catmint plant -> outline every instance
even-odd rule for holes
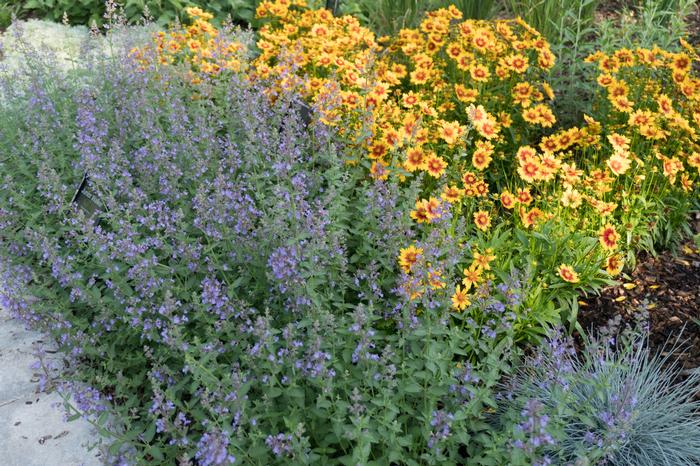
[[[184,68],[136,64],[124,49],[104,58],[85,47],[86,54],[73,70],[53,64],[50,53],[27,57],[25,65],[0,76],[0,299],[15,317],[51,333],[67,356],[63,378],[44,382],[59,386],[71,415],[88,417],[105,434],[106,456],[112,464],[291,464],[378,463],[461,464],[468,458],[503,458],[484,421],[495,403],[493,389],[510,366],[516,311],[523,291],[516,277],[501,287],[484,283],[472,308],[456,314],[450,307],[451,290],[435,288],[418,301],[408,299],[396,259],[406,241],[417,241],[426,252],[416,272],[433,278],[438,271],[452,282],[467,227],[447,214],[425,235],[413,228],[410,213],[419,185],[370,179],[364,166],[347,164],[358,149],[345,143],[328,127],[301,115],[299,89],[281,89],[231,73],[193,85]]]

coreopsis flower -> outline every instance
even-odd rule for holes
[[[472,165],[478,170],[482,171],[486,169],[489,165],[492,159],[491,157],[492,149],[491,151],[485,148],[477,148],[472,155]]]
[[[628,124],[639,128],[651,126],[654,126],[656,122],[656,117],[654,113],[650,111],[641,109],[635,111],[631,113],[628,120]]]
[[[417,261],[418,257],[423,254],[423,249],[412,245],[408,247],[400,249],[399,262],[402,269],[405,273],[409,273],[414,265]]]
[[[484,270],[490,270],[490,263],[497,257],[493,254],[493,250],[491,248],[487,248],[483,254],[478,252],[474,252],[473,257],[473,264],[480,268]]]
[[[473,187],[473,195],[477,197],[484,197],[488,194],[489,190],[488,184],[485,181],[481,180],[477,182],[476,182],[474,186]]]
[[[569,207],[575,209],[579,207],[582,203],[582,196],[577,190],[572,188],[573,187],[568,187],[562,195],[561,202],[564,207]]]
[[[477,228],[482,231],[487,231],[491,225],[491,217],[488,211],[480,210],[474,213],[473,216],[474,222]]]
[[[413,172],[417,170],[425,170],[426,166],[426,157],[424,151],[419,147],[412,147],[406,151],[406,159],[403,164],[404,168],[410,172]]]
[[[544,128],[549,128],[553,126],[556,122],[556,118],[553,112],[549,106],[545,104],[539,104],[532,108],[537,112],[538,116],[537,123]]]
[[[688,193],[692,191],[693,189],[693,182],[686,173],[685,173],[681,175],[680,183],[681,187],[684,191]]]
[[[607,136],[608,140],[611,144],[616,152],[628,152],[630,145],[630,141],[629,137],[616,133],[612,133]]]
[[[521,209],[521,220],[526,228],[529,228],[533,226],[538,222],[544,218],[544,212],[536,207],[529,210]]]
[[[599,240],[602,247],[606,250],[615,250],[617,247],[617,243],[620,237],[613,225],[608,223],[604,225],[602,229],[599,232]]]
[[[629,168],[631,164],[631,160],[629,159],[620,152],[616,152],[608,159],[606,163],[612,172],[614,174],[618,176],[623,175]]]
[[[500,130],[498,123],[491,117],[489,117],[475,124],[474,126],[478,133],[483,137],[489,140],[497,138]]]
[[[534,183],[538,178],[540,170],[540,163],[538,158],[528,158],[528,159],[519,163],[517,170],[517,172],[521,179],[528,183]]]
[[[479,28],[473,32],[472,39],[472,44],[474,48],[483,53],[487,52],[488,49],[493,46],[494,42],[494,38],[492,33],[488,30],[484,28]]]
[[[616,276],[622,271],[623,263],[622,257],[619,255],[612,255],[607,258],[605,262],[605,268],[608,274],[612,276]]]
[[[460,138],[464,131],[458,122],[454,121],[450,122],[445,121],[441,123],[441,124],[438,130],[439,137],[443,139],[446,143],[450,145],[454,145]]]
[[[476,174],[472,173],[474,172],[467,171],[462,175],[462,180],[465,186],[465,188],[475,186],[479,179]]]
[[[561,167],[560,173],[563,183],[565,187],[571,187],[576,185],[580,181],[583,171],[576,168],[575,161],[570,164],[564,163]]]
[[[698,169],[699,174],[700,172],[700,153],[696,152],[694,152],[688,157],[687,161],[689,165],[690,166]]]
[[[442,195],[441,193],[441,198],[447,202],[453,203],[453,204],[457,202],[461,199],[464,194],[463,190],[453,185],[451,186],[446,186],[443,190]]]
[[[200,8],[196,7],[185,7],[185,13],[189,16],[195,18],[199,18],[204,21],[208,21],[213,19],[213,15],[209,13],[204,11]]]
[[[684,170],[683,164],[681,160],[675,157],[669,157],[661,157],[663,169],[663,174],[668,178],[670,183],[675,183],[676,175]]]
[[[630,101],[627,96],[619,96],[615,97],[610,97],[610,102],[618,111],[626,113],[631,113],[634,108],[634,102]]]
[[[467,88],[461,84],[455,84],[454,89],[456,97],[462,102],[466,103],[470,103],[475,102],[479,94],[477,89],[471,88]]]
[[[554,54],[548,48],[544,48],[538,51],[538,64],[542,69],[548,70],[552,68],[556,62],[556,58]]]
[[[426,210],[428,216],[431,221],[441,216],[441,204],[440,200],[434,197],[430,197],[425,203]]]
[[[415,209],[410,212],[410,217],[414,220],[419,223],[426,223],[430,222],[431,218],[430,214],[428,212],[428,201],[424,200],[418,200],[415,205]]]
[[[530,192],[530,188],[522,188],[524,189],[519,189],[517,192],[517,201],[521,204],[522,204],[526,206],[530,204],[533,200],[533,198]]]
[[[600,59],[599,63],[599,67],[601,71],[613,74],[618,74],[620,65],[616,57],[612,56],[605,56]]]
[[[404,107],[409,108],[410,108],[420,103],[420,96],[414,92],[410,91],[402,96],[401,102]]]
[[[533,93],[534,89],[531,84],[526,82],[522,82],[515,85],[512,90],[511,93],[514,103],[518,104],[525,108],[530,106]]]
[[[520,162],[524,162],[528,160],[536,158],[538,154],[536,150],[530,146],[520,146],[516,153],[516,157]]]
[[[464,279],[463,277],[462,283],[465,287],[465,292],[469,290],[473,286],[477,285],[481,281],[482,269],[472,264],[469,268],[465,268],[463,271]]]
[[[690,71],[692,65],[692,61],[688,55],[684,53],[679,53],[674,55],[671,64],[671,69],[675,72],[681,74],[685,74]]]
[[[552,136],[548,136],[542,138],[539,144],[540,149],[545,153],[554,153],[559,151],[560,147],[559,142],[559,138]]]
[[[463,289],[460,285],[457,285],[451,299],[453,308],[458,311],[461,311],[471,304],[469,297],[467,293],[467,289]]]
[[[373,141],[369,148],[369,152],[368,157],[373,160],[378,160],[383,158],[387,153],[389,148],[385,142],[381,141]]]
[[[547,181],[551,180],[558,171],[561,166],[561,161],[555,157],[551,154],[545,153],[540,158],[540,170],[539,179],[542,180]]]
[[[614,83],[614,79],[613,76],[607,73],[601,73],[597,78],[597,83],[602,87],[606,88]]]
[[[421,85],[426,84],[431,77],[431,71],[424,69],[416,69],[410,73],[410,79],[412,84],[417,85]]]
[[[559,276],[565,281],[571,283],[579,283],[579,277],[576,271],[570,266],[565,264],[561,264],[558,269]]]
[[[539,113],[536,108],[532,107],[528,107],[523,110],[521,115],[524,121],[531,124],[539,124],[540,119],[539,117]]]
[[[507,209],[513,209],[515,206],[516,202],[516,198],[508,191],[503,191],[500,195],[500,201],[502,206]]]
[[[617,204],[613,202],[597,201],[591,203],[599,214],[602,216],[606,216],[612,214],[615,210],[617,208]]]
[[[664,94],[659,94],[656,100],[659,109],[659,113],[669,117],[674,114],[673,102],[670,97]]]
[[[489,117],[488,113],[482,105],[476,106],[472,104],[467,109],[467,115],[473,125],[477,125],[485,120]]]
[[[488,67],[482,64],[474,63],[469,67],[469,71],[471,78],[475,81],[484,83],[489,81],[491,74]]]
[[[445,283],[442,279],[442,272],[438,270],[430,270],[428,273],[428,282],[433,289],[442,289],[446,287]]]
[[[529,64],[528,58],[521,54],[514,54],[505,58],[505,62],[508,68],[516,73],[521,74],[525,73],[527,71]]]
[[[438,178],[444,173],[447,166],[447,162],[442,158],[434,154],[428,157],[425,167],[426,171],[433,177]]]

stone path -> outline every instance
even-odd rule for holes
[[[90,424],[81,419],[68,423],[63,420],[63,408],[54,406],[63,399],[56,393],[36,393],[38,373],[29,367],[36,359],[33,355],[33,344],[45,337],[41,333],[25,330],[22,324],[10,318],[7,312],[0,308],[0,465],[5,466],[89,466],[101,464],[96,448],[88,452],[86,445],[90,443],[94,444],[97,438],[96,433]]]

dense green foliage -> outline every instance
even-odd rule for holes
[[[91,25],[94,21],[98,26],[102,24],[109,9],[114,9],[124,16],[128,23],[139,23],[146,19],[151,19],[162,25],[169,24],[180,18],[185,7],[192,6],[202,7],[215,14],[219,20],[223,20],[230,15],[234,22],[245,24],[251,22],[255,14],[256,0],[216,0],[212,1],[190,0],[125,0],[116,2],[112,1],[92,0],[28,0],[19,8],[15,8],[15,14],[37,16],[59,22],[63,21],[65,15],[71,24]]]

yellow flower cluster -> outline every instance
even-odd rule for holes
[[[219,34],[218,29],[209,22],[214,16],[196,7],[189,7],[184,10],[193,21],[191,25],[171,30],[167,32],[160,31],[155,35],[153,44],[145,47],[132,49],[131,56],[145,66],[154,62],[164,65],[183,63],[188,66],[192,83],[197,84],[201,82],[203,76],[215,76],[225,70],[236,72],[241,71],[244,63],[242,55],[244,48],[241,43],[229,40]]]
[[[544,79],[556,60],[545,38],[522,20],[466,21],[454,6],[429,12],[417,28],[401,30],[396,37],[377,37],[352,16],[335,17],[326,9],[310,10],[304,0],[261,1],[256,16],[267,23],[259,30],[258,57],[251,62],[247,77],[266,81],[271,97],[281,90],[298,90],[314,107],[322,122],[335,127],[339,135],[357,147],[361,158],[348,162],[366,164],[374,179],[397,177],[401,181],[423,176],[422,192],[409,216],[427,228],[450,210],[453,217],[464,217],[479,241],[483,255],[476,253],[471,264],[463,269],[461,283],[454,287],[453,306],[460,311],[470,304],[468,291],[485,279],[482,273],[501,251],[489,250],[488,239],[493,228],[535,230],[551,219],[599,240],[595,249],[585,259],[614,276],[622,271],[624,247],[635,241],[635,228],[646,229],[638,202],[673,190],[692,194],[700,171],[700,80],[693,76],[692,65],[698,57],[692,47],[683,41],[683,52],[671,53],[657,49],[619,50],[611,54],[595,53],[586,60],[598,66],[601,94],[595,101],[593,116],[585,116],[583,126],[553,130],[557,120],[549,105],[555,94]],[[195,82],[201,75],[215,75],[224,70],[242,70],[240,43],[226,42],[209,22],[211,16],[194,7],[186,11],[195,20],[191,26],[156,37],[156,55],[161,63],[190,63]],[[576,284],[587,278],[570,257],[553,265],[550,279]],[[399,264],[409,276],[423,250],[411,245],[400,252]],[[446,271],[433,271],[434,276],[415,281],[446,289]],[[147,62],[148,49],[135,50],[136,57]]]
[[[700,171],[700,147],[698,137],[700,126],[700,80],[691,73],[693,62],[698,59],[697,53],[686,41],[681,40],[684,51],[673,53],[656,48],[631,50],[621,49],[609,55],[599,52],[588,57],[587,61],[596,63],[600,71],[597,81],[604,91],[611,109],[604,116],[607,128],[611,130],[607,138],[613,150],[606,163],[613,175],[618,176],[625,174],[633,164],[643,167],[645,163],[657,165],[672,186],[677,184],[687,192],[693,190],[693,180]],[[651,171],[654,167],[648,167],[645,171]],[[639,148],[636,154],[633,148]]]
[[[554,65],[554,57],[547,42],[534,30],[521,20],[478,21],[472,20],[461,21],[461,12],[453,6],[429,13],[418,29],[403,29],[396,38],[378,38],[351,16],[335,17],[326,10],[307,10],[301,1],[262,2],[258,9],[258,17],[271,21],[261,29],[258,44],[261,54],[253,63],[260,77],[279,77],[281,87],[288,87],[290,62],[278,59],[283,52],[290,56],[296,76],[307,76],[302,84],[304,93],[312,102],[327,101],[329,93],[336,93],[341,103],[323,116],[324,120],[339,127],[339,131],[356,141],[360,139],[372,164],[372,173],[378,178],[387,178],[393,169],[404,175],[423,171],[433,178],[439,178],[447,172],[467,168],[462,160],[468,140],[479,144],[473,167],[481,172],[487,168],[494,154],[504,155],[512,143],[509,135],[501,134],[503,128],[531,125],[544,128],[551,127],[556,120],[551,110],[544,102],[553,98],[553,91],[540,77]],[[471,104],[477,101],[482,104],[476,107]]]

